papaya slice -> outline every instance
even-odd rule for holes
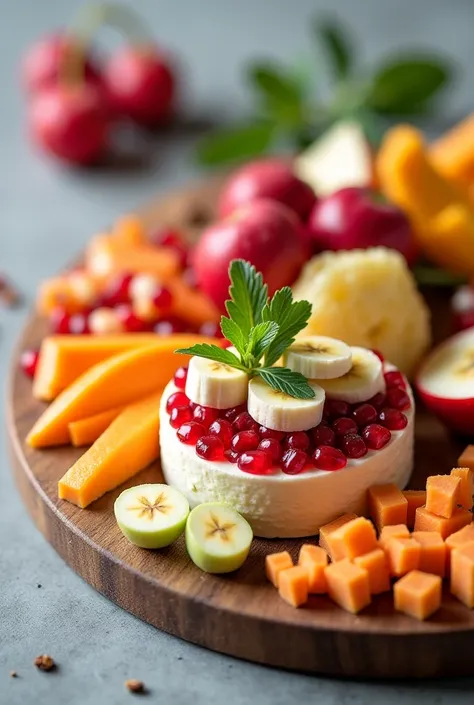
[[[138,246],[124,245],[121,241],[109,236],[97,236],[91,243],[87,249],[85,258],[87,271],[98,280],[106,280],[112,276],[124,272],[153,274],[166,283],[171,278],[179,273],[180,263],[178,255],[170,248],[154,246],[146,244]]]
[[[90,445],[95,442],[122,410],[121,406],[83,419],[70,423],[68,427],[72,445],[78,447]]]

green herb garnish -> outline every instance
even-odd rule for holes
[[[315,393],[304,376],[287,368],[273,366],[288,347],[292,345],[298,332],[305,328],[312,311],[311,303],[304,301],[294,301],[291,289],[287,286],[276,292],[272,299],[268,300],[268,286],[264,284],[262,275],[249,263],[243,260],[234,260],[229,267],[230,284],[229,293],[231,298],[226,303],[227,316],[221,316],[221,327],[223,334],[233,345],[238,354],[211,344],[197,344],[189,348],[179,349],[175,352],[201,357],[222,363],[245,372],[251,377],[259,376],[270,386],[295,398],[304,399],[314,398]]]

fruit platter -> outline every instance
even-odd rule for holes
[[[474,422],[474,323],[473,263],[469,239],[474,233],[474,203],[468,173],[474,173],[474,151],[452,149],[472,127],[472,118],[429,146],[415,128],[403,125],[390,129],[375,155],[349,125],[292,160],[270,159],[249,163],[228,176],[183,189],[125,216],[91,239],[82,257],[67,270],[40,284],[35,310],[26,325],[12,365],[7,409],[10,452],[17,483],[33,520],[65,561],[102,594],[154,626],[208,648],[264,664],[310,672],[359,677],[425,677],[470,673],[474,631],[474,526],[473,522]],[[448,288],[418,286],[418,263],[450,278]],[[352,157],[349,177],[340,158],[342,147]]]

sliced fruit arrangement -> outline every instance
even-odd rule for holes
[[[295,343],[295,337],[311,315],[311,306],[306,301],[294,302],[289,289],[279,290],[270,301],[261,276],[247,262],[234,261],[230,269],[230,299],[226,304],[229,317],[223,317],[221,327],[233,347],[225,350],[208,345],[197,345],[177,351],[193,356],[166,387],[161,403],[161,462],[166,481],[184,493],[192,505],[226,499],[249,520],[255,533],[261,536],[302,536],[316,533],[320,525],[337,515],[339,497],[342,509],[359,512],[367,489],[380,475],[405,485],[412,469],[413,424],[413,398],[405,377],[370,350],[350,347],[336,339],[313,335]],[[311,380],[300,373],[301,368],[310,372]],[[283,357],[287,367],[274,366]]]

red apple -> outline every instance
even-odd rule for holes
[[[269,198],[279,202],[289,207],[305,222],[316,200],[313,190],[296,176],[288,163],[277,159],[268,159],[251,162],[238,169],[232,174],[224,187],[219,199],[218,210],[220,216],[225,217],[242,205],[260,198]]]
[[[262,273],[271,294],[280,288],[293,282],[308,254],[307,246],[299,220],[289,208],[275,201],[267,199],[260,199],[243,206],[232,214],[205,230],[193,253],[193,264],[196,274],[198,285],[215,303],[222,310],[228,297],[229,281],[228,269],[231,261],[239,258],[248,260]]]
[[[349,187],[340,190],[318,201],[314,207],[308,221],[308,230],[318,250],[340,250],[363,249],[378,246],[383,246],[397,250],[404,255],[409,265],[414,264],[418,255],[410,222],[404,212],[396,206],[383,200],[377,193],[365,188]]]
[[[434,349],[421,366],[416,381],[416,387],[419,394],[426,407],[431,411],[449,428],[463,434],[474,435],[474,329],[471,328],[453,336]]]

